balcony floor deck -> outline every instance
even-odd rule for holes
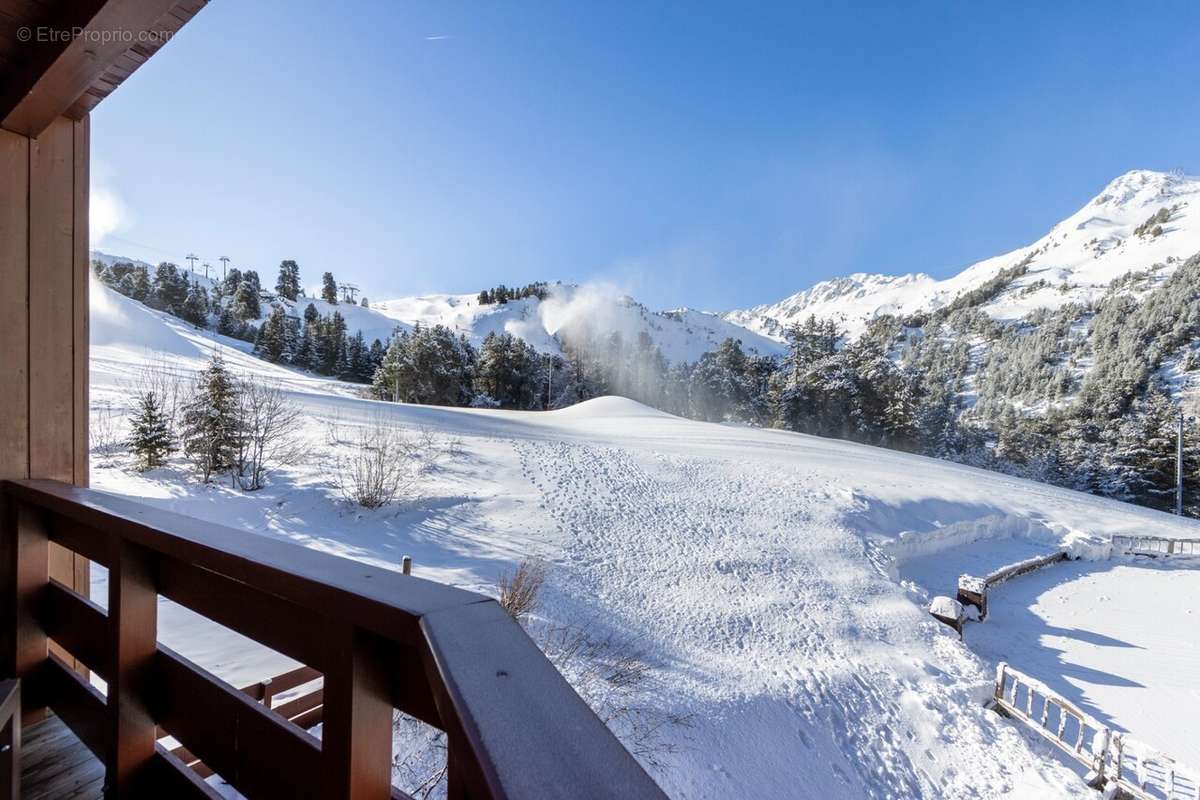
[[[21,787],[23,800],[98,800],[102,797],[105,773],[104,766],[70,730],[59,717],[52,715],[44,720],[27,727],[22,731],[21,762]]]

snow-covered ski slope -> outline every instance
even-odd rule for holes
[[[1136,169],[1114,179],[1099,194],[1032,244],[976,263],[944,281],[922,274],[893,275],[860,273],[820,283],[778,302],[725,313],[723,318],[769,336],[781,337],[789,324],[814,316],[838,320],[852,336],[861,332],[869,320],[883,314],[905,315],[935,310],[1028,258],[1028,272],[1011,282],[1006,291],[983,308],[997,320],[1015,320],[1038,308],[1055,309],[1067,303],[1098,298],[1113,280],[1133,271],[1144,270],[1160,263],[1168,266],[1156,275],[1161,280],[1172,271],[1168,260],[1183,260],[1200,251],[1200,209],[1194,205],[1200,196],[1200,178]],[[1161,208],[1175,209],[1160,235],[1136,235],[1135,230]]]
[[[654,678],[640,702],[690,717],[690,727],[667,730],[679,750],[655,776],[672,797],[864,798],[1092,797],[1091,791],[1044,747],[980,705],[990,689],[991,666],[923,612],[923,595],[892,580],[883,552],[904,533],[910,552],[922,552],[914,543],[968,527],[979,545],[1026,526],[1064,540],[1119,531],[1200,537],[1200,526],[1148,510],[922,457],[798,434],[692,422],[610,396],[555,412],[507,412],[385,404],[359,399],[341,385],[267,365],[215,338],[99,287],[93,287],[93,403],[128,403],[131,377],[141,365],[166,360],[181,370],[198,366],[213,347],[225,348],[233,368],[278,381],[304,408],[305,461],[275,475],[267,489],[249,494],[194,482],[180,464],[138,475],[120,458],[94,458],[92,485],[205,519],[396,569],[405,553],[413,556],[418,575],[492,593],[497,576],[526,555],[542,557],[551,565],[543,616],[634,639],[654,664]],[[330,483],[329,431],[373,418],[462,440],[460,448],[425,476],[418,499],[373,513],[345,505]],[[286,669],[287,660],[254,651],[230,633],[181,614],[163,614],[161,637],[236,684]],[[1133,679],[1153,693],[1153,668]],[[1078,671],[1068,677],[1086,687],[1094,677]],[[1101,616],[1089,628],[1103,632]]]
[[[253,322],[258,325],[272,313],[274,303],[281,303],[289,315],[301,317],[310,303],[321,316],[329,316],[335,312],[340,313],[346,322],[348,332],[351,336],[360,331],[368,344],[377,339],[384,342],[399,328],[409,327],[406,323],[381,313],[375,309],[345,302],[334,304],[329,303],[316,296],[305,296],[293,302],[274,297],[271,302],[261,302],[260,317]],[[153,279],[155,267],[139,260],[93,250],[89,254],[92,261],[99,261],[107,265],[126,261],[146,268]],[[189,280],[202,286],[211,293],[220,279],[219,272],[213,269],[212,278],[192,271],[186,266],[178,268],[188,274]],[[274,275],[264,271],[259,275],[265,291],[273,287]]]

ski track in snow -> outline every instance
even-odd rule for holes
[[[1014,783],[1004,764],[987,751],[991,739],[1011,737],[981,707],[975,685],[978,667],[963,653],[953,654],[957,682],[949,691],[928,695],[928,674],[941,672],[920,655],[901,667],[894,651],[884,651],[878,644],[930,647],[948,656],[944,634],[897,597],[887,616],[836,600],[847,597],[886,599],[899,593],[895,584],[857,569],[850,561],[863,555],[862,541],[840,524],[829,501],[833,487],[812,473],[658,453],[642,457],[618,448],[563,442],[515,441],[523,473],[541,492],[541,505],[569,538],[561,557],[570,594],[588,599],[616,628],[641,634],[664,660],[692,666],[675,685],[676,712],[696,712],[694,729],[682,737],[687,765],[660,777],[677,796],[712,796],[714,778],[732,796],[819,796],[834,797],[971,797],[1002,793]],[[762,762],[762,740],[745,729],[748,719],[710,713],[745,701],[789,719],[790,734],[770,744],[780,760]],[[1049,761],[1043,775],[1056,794],[1075,780]],[[1018,776],[1038,784],[1043,774]],[[687,779],[701,774],[707,783]]]

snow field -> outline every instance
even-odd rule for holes
[[[1021,520],[1060,539],[1131,531],[1200,537],[1200,526],[1151,511],[936,460],[796,434],[686,421],[619,398],[603,398],[558,412],[509,412],[410,406],[359,400],[339,384],[264,364],[221,341],[98,288],[94,293],[113,308],[94,310],[93,402],[122,407],[129,397],[129,380],[143,365],[166,358],[181,371],[199,367],[213,347],[225,348],[232,368],[278,382],[304,410],[303,437],[310,457],[275,475],[264,490],[249,494],[193,481],[179,462],[147,474],[132,472],[121,456],[94,459],[92,485],[168,509],[398,570],[402,555],[413,555],[417,575],[493,594],[497,576],[528,555],[545,559],[550,569],[541,617],[629,637],[652,664],[654,680],[641,703],[689,717],[691,725],[668,732],[679,751],[655,777],[672,797],[1086,797],[1091,792],[1042,746],[981,706],[992,681],[991,666],[925,613],[920,596],[891,579],[880,553],[897,540],[936,539],[938,531],[1004,528],[986,520]],[[331,429],[374,420],[462,443],[428,466],[417,497],[371,513],[344,503],[330,481]],[[288,669],[216,626],[163,611],[160,638],[239,686]]]

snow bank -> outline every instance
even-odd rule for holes
[[[625,397],[608,395],[596,398],[550,412],[557,419],[577,421],[592,419],[617,418],[621,417],[650,419],[657,418],[676,418],[671,415]]]
[[[894,580],[900,580],[899,569],[904,562],[917,557],[928,556],[976,542],[1014,538],[1049,547],[1065,546],[1064,537],[1065,531],[1056,531],[1039,521],[1016,515],[990,515],[982,518],[949,524],[943,527],[924,532],[904,531],[893,541],[883,545],[883,551],[889,557],[888,574]]]

